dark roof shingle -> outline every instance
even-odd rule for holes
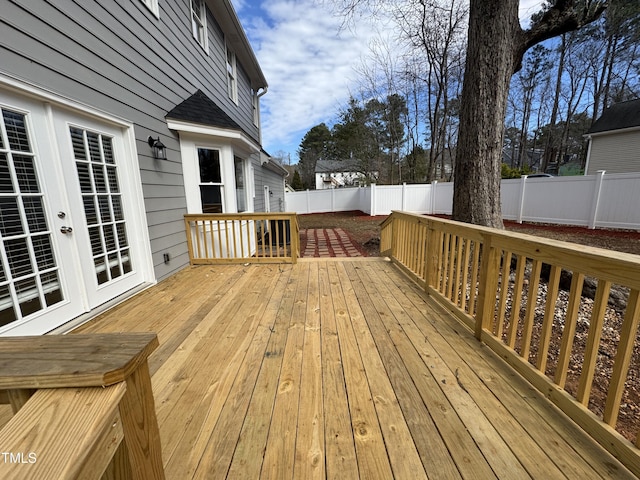
[[[587,133],[597,133],[640,126],[640,99],[637,99],[615,104],[605,110],[601,116],[592,126]]]
[[[195,93],[167,113],[166,118],[191,122],[216,127],[243,131],[243,129],[213,101],[204,93],[198,89]]]

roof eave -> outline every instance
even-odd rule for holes
[[[256,91],[260,89],[266,89],[268,84],[249,41],[230,0],[206,0],[207,5],[220,25],[224,32],[226,41],[230,44],[243,67],[251,79],[252,88]]]

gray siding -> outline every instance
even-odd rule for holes
[[[600,135],[592,137],[590,156],[587,174],[594,174],[600,170],[604,170],[608,173],[625,173],[640,172],[640,130]]]
[[[202,90],[222,108],[255,140],[259,139],[258,129],[253,123],[250,92],[252,84],[238,62],[238,106],[227,97],[224,33],[208,11],[208,55],[193,38],[191,32],[189,0],[159,0],[160,16],[158,20],[139,0],[61,0],[20,2],[4,0],[0,15],[0,72],[30,82],[55,93],[124,119],[134,124],[156,278],[162,279],[188,264],[183,218],[186,205],[178,136],[167,128],[164,115],[198,89]],[[159,136],[169,152],[167,161],[154,160],[146,140],[149,135]],[[170,253],[171,261],[167,266],[163,262],[163,253]]]
[[[265,211],[264,192],[264,186],[267,185],[272,193],[270,196],[270,212],[284,212],[284,181],[282,176],[262,166],[258,160],[253,162],[254,168],[255,186],[256,194],[254,207],[256,212],[261,212]]]

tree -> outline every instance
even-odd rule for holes
[[[520,25],[518,14],[519,2],[514,0],[471,0],[465,73],[462,92],[459,130],[454,181],[453,218],[460,221],[499,228],[503,228],[500,199],[500,186],[504,121],[510,81],[513,74],[520,70],[524,54],[528,49],[545,40],[579,28],[597,19],[606,7],[606,2],[597,0],[557,0],[525,30]]]
[[[305,189],[303,184],[298,170],[296,169],[294,172],[290,186],[296,191]]]
[[[298,150],[299,162],[298,164],[300,169],[303,186],[308,189],[315,189],[315,169],[318,160],[327,159],[329,155],[329,150],[331,142],[331,133],[326,124],[322,123],[311,128],[305,135],[302,140]]]

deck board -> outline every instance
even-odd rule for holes
[[[157,331],[161,346],[149,359],[167,479],[329,478],[333,479],[422,478],[635,478],[487,348],[481,345],[465,327],[391,264],[383,260],[315,259],[291,265],[234,265],[191,267],[150,288],[77,329],[76,332]]]

